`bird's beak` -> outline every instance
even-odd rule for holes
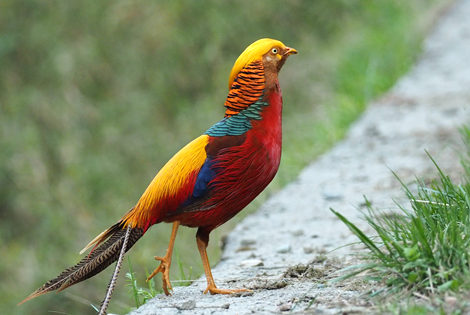
[[[296,54],[298,53],[296,49],[288,47],[287,46],[284,54],[284,56],[288,56],[292,54]]]

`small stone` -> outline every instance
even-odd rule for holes
[[[179,310],[191,310],[195,309],[196,305],[196,302],[193,300],[187,300],[180,304],[175,305],[175,307]]]
[[[246,246],[250,246],[256,244],[256,240],[252,239],[244,239],[242,240],[241,240],[240,244],[242,247]]]
[[[241,266],[246,267],[251,267],[264,266],[264,264],[262,260],[253,258],[255,259],[248,259],[241,262]]]
[[[314,252],[314,248],[313,248],[309,246],[305,246],[304,245],[303,250],[305,254],[310,254]]]
[[[326,186],[328,187],[324,187],[322,193],[324,200],[329,201],[338,201],[343,199],[343,194],[341,193],[342,189],[341,187],[337,186]]]
[[[294,236],[298,236],[296,237],[304,235],[304,231],[300,229],[298,230],[293,231],[290,233]]]
[[[283,254],[291,252],[291,246],[287,244],[285,245],[284,245],[278,248],[277,253],[279,253]]]
[[[285,303],[281,305],[280,304],[279,309],[282,313],[283,312],[291,310],[292,306],[292,304],[290,303]]]

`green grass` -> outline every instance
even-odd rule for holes
[[[299,54],[289,60],[279,75],[284,97],[284,131],[282,164],[277,177],[268,191],[238,216],[212,233],[208,252],[213,265],[220,255],[219,239],[246,215],[253,211],[271,194],[293,179],[304,166],[344,136],[348,127],[360,114],[368,101],[386,91],[412,64],[420,52],[421,41],[432,17],[445,0],[389,1],[365,0],[274,1],[258,2],[243,0],[232,2],[206,1],[203,6],[198,2],[154,2],[118,0],[111,2],[84,1],[76,2],[27,0],[4,0],[0,5],[0,174],[0,249],[3,254],[0,264],[0,313],[44,313],[50,310],[77,313],[89,312],[90,304],[99,304],[111,274],[109,270],[60,294],[49,294],[16,308],[15,304],[40,285],[79,259],[77,252],[93,237],[112,224],[132,207],[158,169],[181,147],[204,131],[223,116],[223,104],[227,91],[227,78],[234,61],[245,46],[262,37],[275,37],[299,50]],[[155,268],[156,263],[151,257],[165,253],[171,226],[161,225],[152,228],[131,250],[135,278],[142,284],[146,270]],[[194,230],[182,228],[178,233],[175,249],[180,255],[180,269],[176,264],[170,273],[173,280],[191,280],[203,272],[195,241]],[[118,284],[109,310],[116,313],[128,310],[135,300],[125,286]],[[161,283],[158,278],[154,285],[158,291]]]
[[[413,295],[427,298],[433,302],[430,307],[435,310],[444,305],[438,302],[445,296],[461,294],[470,288],[470,154],[470,133],[468,128],[464,128],[462,132],[468,151],[463,155],[462,164],[465,171],[462,177],[463,182],[459,184],[454,182],[441,170],[436,162],[430,157],[438,171],[438,178],[429,184],[417,179],[417,189],[413,190],[402,182],[402,186],[409,201],[409,206],[398,204],[398,211],[391,213],[373,209],[367,201],[367,211],[364,216],[367,223],[374,232],[375,236],[369,236],[337,211],[332,210],[359,239],[366,248],[366,252],[361,257],[365,263],[354,267],[342,278],[347,278],[358,275],[378,284],[372,295],[389,296],[402,299]],[[414,305],[408,307],[413,314]]]
[[[130,294],[132,295],[135,306],[137,308],[144,304],[158,294],[162,294],[164,293],[163,289],[157,289],[157,286],[155,284],[155,277],[146,282],[146,288],[140,285],[138,280],[133,270],[130,257],[128,257],[128,266],[129,272],[126,273],[126,278],[129,289]],[[173,261],[175,261],[173,264],[173,268],[177,268],[179,271],[179,280],[172,280],[172,286],[187,286],[191,284],[192,274],[192,267],[186,273],[185,268],[178,254],[175,252]],[[146,279],[151,274],[146,271]]]
[[[144,288],[138,285],[138,281],[132,268],[131,260],[128,256],[128,261],[129,271],[126,275],[127,284],[129,288],[129,291],[132,295],[136,308],[144,304],[149,300],[156,296],[158,294],[163,293],[163,290],[157,290],[155,287],[155,282],[154,278],[153,278],[146,282],[148,288]],[[146,276],[147,277],[150,275],[147,271]]]

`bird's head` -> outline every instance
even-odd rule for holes
[[[278,73],[289,55],[293,54],[297,54],[297,50],[286,46],[280,41],[268,38],[264,38],[256,41],[247,47],[238,58],[235,63],[230,74],[229,81],[229,90],[233,82],[241,70],[246,66],[252,62],[262,60],[265,70]]]

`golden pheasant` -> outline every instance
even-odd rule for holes
[[[277,171],[280,163],[282,138],[282,97],[278,79],[278,73],[288,57],[298,52],[277,40],[265,38],[257,41],[248,46],[236,61],[230,74],[228,83],[229,91],[225,104],[225,117],[179,151],[169,161],[157,174],[134,207],[115,224],[92,240],[82,252],[92,247],[92,251],[77,264],[63,271],[60,275],[46,283],[26,298],[22,303],[50,291],[61,290],[95,275],[117,260],[122,247],[126,251],[145,234],[152,225],[162,222],[173,222],[173,227],[169,247],[164,257],[154,257],[161,262],[159,266],[149,277],[150,278],[161,271],[164,291],[168,295],[171,288],[169,273],[174,242],[179,224],[198,228],[196,235],[196,243],[201,256],[207,280],[207,287],[204,293],[225,294],[242,291],[246,289],[223,289],[217,288],[213,279],[206,251],[208,245],[210,232],[231,218],[245,207],[271,182]],[[127,241],[127,246],[123,246],[126,232],[129,226],[130,231]]]

